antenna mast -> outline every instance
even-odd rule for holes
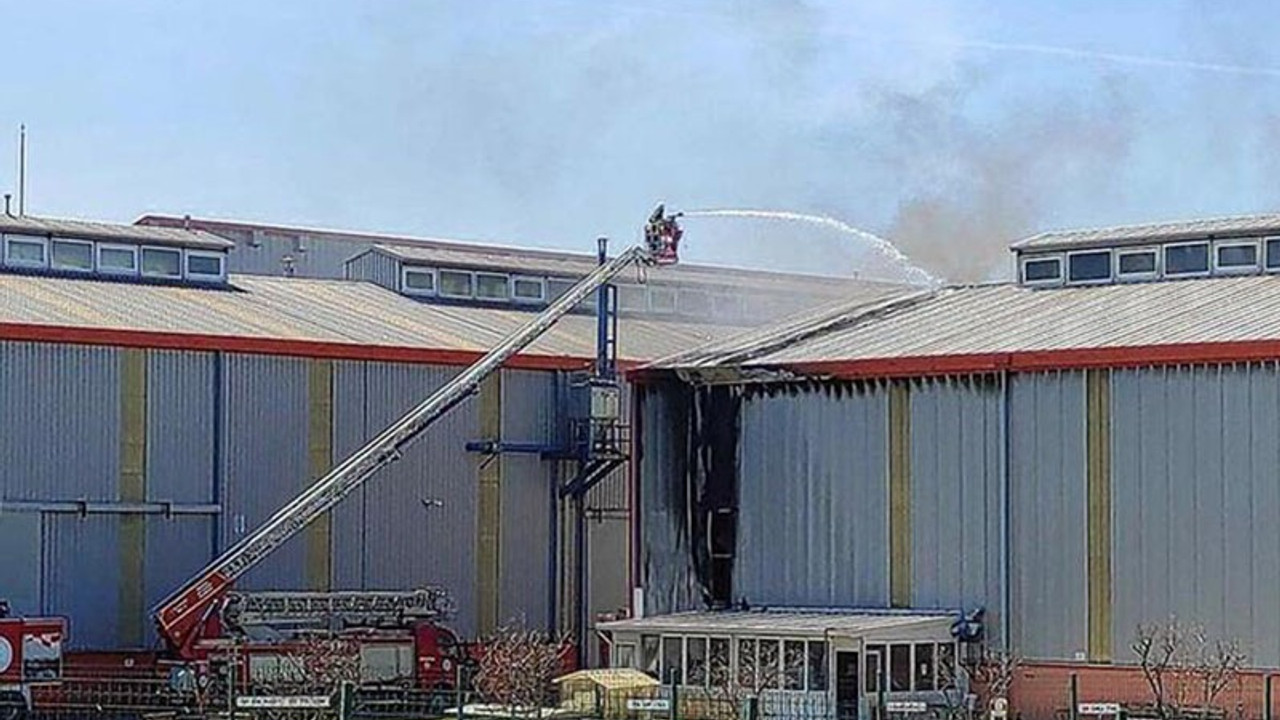
[[[27,145],[26,131],[25,124],[21,124],[20,128],[18,194],[17,198],[18,202],[18,216],[21,217],[25,216],[26,185],[26,167]]]

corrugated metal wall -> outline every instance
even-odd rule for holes
[[[547,626],[550,596],[548,556],[551,551],[551,464],[532,454],[508,454],[503,457],[501,496],[499,623],[521,621],[529,627],[543,628]],[[502,436],[505,441],[551,444],[556,441],[556,378],[552,373],[521,371],[502,371]]]
[[[739,532],[734,594],[754,604],[826,606],[884,606],[888,600],[886,444],[887,400],[883,386],[857,384],[790,393],[751,395],[743,399],[741,416]]]
[[[1050,373],[1013,376],[1010,391],[1010,428],[1011,584],[1012,644],[1024,657],[1070,659],[1086,652],[1087,612],[1085,508],[1085,402],[1083,373]]]
[[[114,500],[117,495],[120,447],[120,354],[111,348],[4,342],[0,344],[0,412],[6,423],[0,437],[0,496],[7,500]]]
[[[369,281],[394,291],[399,292],[399,279],[400,265],[398,261],[380,252],[368,252],[353,258],[344,264],[346,279]]]
[[[472,398],[449,414],[405,450],[402,459],[386,469],[333,512],[334,585],[341,588],[399,589],[433,585],[442,586],[452,591],[460,612],[452,626],[466,635],[475,630],[476,458],[465,451],[465,443],[478,435],[477,402]],[[403,364],[337,362],[334,375],[335,456],[344,457],[383,429],[457,373],[457,369]]]
[[[255,355],[229,355],[226,360],[226,464],[221,535],[225,548],[238,541],[304,488],[308,481],[307,432],[307,365],[305,360]],[[304,568],[305,543],[301,537],[294,537],[238,582],[242,589],[302,589],[306,588]]]
[[[323,239],[316,240],[303,233],[281,233],[219,230],[219,234],[235,242],[236,246],[229,254],[228,266],[231,273],[270,275],[284,275],[285,256],[292,257],[293,274],[298,277],[325,278],[344,278],[344,262],[373,244],[368,241]]]
[[[1246,366],[1154,369],[1116,371],[1112,373],[1114,538],[1114,598],[1113,631],[1118,648],[1127,648],[1139,622],[1162,622],[1172,614],[1186,622],[1204,623],[1211,634],[1245,639],[1252,664],[1274,667],[1280,660],[1280,525],[1280,374],[1274,364]]]
[[[222,504],[222,515],[79,515],[27,505],[0,510],[0,540],[13,551],[0,558],[0,592],[20,613],[61,613],[72,618],[74,648],[118,648],[141,629],[143,643],[155,641],[147,611],[215,555],[240,538],[309,482],[310,405],[316,402],[313,361],[269,356],[132,350],[145,383],[132,390],[121,385],[124,353],[116,349],[0,342],[0,413],[23,421],[8,424],[0,439],[0,502],[119,501],[125,486],[121,458],[125,422],[138,422],[145,447],[141,485],[147,502],[192,505]],[[330,545],[333,586],[374,589],[442,585],[454,594],[461,614],[452,625],[466,635],[476,630],[478,455],[466,452],[465,443],[480,436],[477,403],[472,399],[453,412],[407,449],[402,459],[335,510]],[[506,455],[502,459],[498,605],[503,620],[521,616],[534,626],[545,626],[549,613],[551,466],[535,456]],[[459,368],[334,361],[331,453],[335,461],[344,457],[458,372]],[[511,441],[553,441],[554,375],[550,372],[504,371],[502,438]],[[245,589],[306,588],[307,537],[291,540],[238,584]],[[598,572],[592,587],[611,604],[625,597],[626,522],[613,518],[607,546],[595,539],[593,565],[624,573]],[[596,498],[625,497],[625,480],[603,487]],[[145,392],[144,411],[132,419],[122,409]],[[141,588],[122,586],[136,572]]]
[[[912,558],[912,606],[920,608],[987,608],[989,624],[998,631],[1002,618],[998,615],[1002,596],[1001,562],[1002,534],[1000,516],[1003,500],[1001,472],[1003,447],[1001,420],[1002,388],[994,377],[978,377],[912,383],[910,387],[910,438]]]

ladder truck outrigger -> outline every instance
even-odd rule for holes
[[[227,634],[252,634],[256,628],[332,630],[336,626],[364,629],[410,628],[410,642],[413,669],[408,680],[418,687],[449,683],[453,675],[450,663],[462,661],[456,638],[437,624],[453,610],[448,592],[435,588],[400,591],[274,592],[234,593],[234,582],[400,456],[405,446],[476,392],[483,381],[551,328],[561,318],[630,267],[675,265],[683,232],[676,221],[680,214],[668,215],[660,204],[644,226],[644,241],[607,260],[601,252],[601,265],[475,362],[316,481],[202,569],[155,608],[152,616],[165,649],[156,659],[156,670],[167,674],[171,689],[209,687],[212,662],[226,662],[231,643]],[[0,638],[8,621],[20,638],[20,622],[47,632],[50,619],[16,618],[6,620],[0,615]],[[18,685],[30,706],[31,691],[18,680]],[[46,674],[38,684],[49,688],[54,675]],[[251,685],[254,678],[242,677],[241,682]]]

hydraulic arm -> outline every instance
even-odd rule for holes
[[[302,494],[282,507],[259,527],[232,546],[158,606],[153,615],[159,631],[173,653],[189,658],[200,631],[230,589],[234,581],[364,483],[381,468],[398,459],[408,443],[477,390],[481,382],[552,327],[555,322],[631,265],[669,264],[676,261],[676,247],[681,236],[673,218],[667,218],[660,208],[646,228],[644,245],[631,248],[597,268],[522,327],[507,337],[480,359],[307,488]]]

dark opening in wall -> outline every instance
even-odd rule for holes
[[[703,388],[696,391],[690,448],[692,455],[688,466],[691,471],[690,485],[699,489],[693,521],[693,537],[703,540],[694,544],[694,566],[705,594],[705,602],[711,607],[725,607],[733,601],[733,572],[736,544],[738,490],[737,446],[739,433],[740,396],[730,387],[718,386]]]

